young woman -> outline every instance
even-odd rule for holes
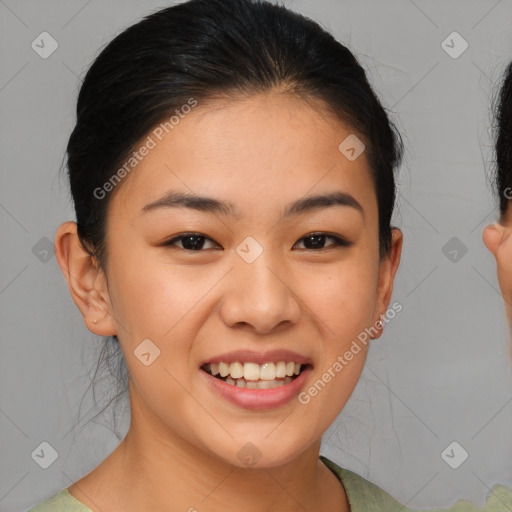
[[[401,141],[352,53],[312,21],[274,4],[244,0],[193,0],[155,13],[120,34],[103,50],[86,75],[78,98],[76,126],[67,146],[69,176],[77,221],[62,223],[55,238],[57,258],[75,301],[89,330],[116,343],[128,369],[131,412],[130,430],[115,451],[90,473],[31,511],[63,510],[81,512],[271,510],[330,512],[407,510],[381,489],[319,455],[321,436],[346,404],[362,372],[370,339],[380,337],[386,319],[401,306],[390,302],[402,245],[402,233],[389,225],[395,201],[394,170],[401,160]],[[474,510],[462,504],[456,510]]]

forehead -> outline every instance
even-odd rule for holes
[[[282,93],[267,93],[234,100],[221,99],[200,103],[158,138],[154,130],[147,135],[152,138],[154,147],[140,160],[112,199],[125,210],[142,209],[145,204],[155,200],[167,190],[180,190],[194,194],[223,196],[229,201],[248,205],[256,203],[261,208],[276,203],[282,203],[321,189],[334,188],[360,195],[362,200],[370,203],[375,200],[373,183],[365,151],[352,161],[340,150],[340,146],[347,138],[356,136],[350,126],[330,113],[320,101]]]

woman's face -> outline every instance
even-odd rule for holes
[[[291,461],[320,438],[348,400],[360,376],[365,361],[369,337],[365,329],[374,328],[388,307],[401,248],[401,233],[396,229],[391,257],[379,260],[377,200],[365,151],[359,156],[344,145],[345,155],[338,147],[352,131],[317,105],[291,95],[271,93],[228,102],[200,104],[186,116],[148,152],[114,192],[109,205],[106,241],[108,251],[105,280],[98,279],[99,293],[109,313],[92,324],[93,312],[83,310],[87,325],[94,333],[118,335],[130,374],[132,423],[145,430],[148,438],[180,443],[238,466],[257,460],[260,467],[271,467]],[[208,371],[229,371],[233,379],[225,382]],[[292,373],[301,366],[299,377]]]

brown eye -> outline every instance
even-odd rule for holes
[[[219,247],[214,241],[204,235],[197,233],[186,233],[173,238],[167,241],[162,245],[167,246],[177,246],[178,243],[181,243],[181,247],[177,247],[189,251],[202,251],[205,247],[205,242],[212,242],[214,246]]]
[[[330,247],[347,247],[353,244],[340,237],[323,233],[312,233],[300,239],[300,241],[304,241],[305,249],[309,250],[324,249]],[[331,243],[326,246],[325,245],[327,238],[335,242]]]

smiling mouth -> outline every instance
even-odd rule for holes
[[[239,362],[229,363],[207,363],[202,366],[201,369],[216,378],[223,381],[227,384],[241,388],[254,389],[270,389],[288,384],[294,380],[300,374],[311,365],[292,362],[281,361],[276,363],[272,362],[261,364],[250,362],[243,363]]]

